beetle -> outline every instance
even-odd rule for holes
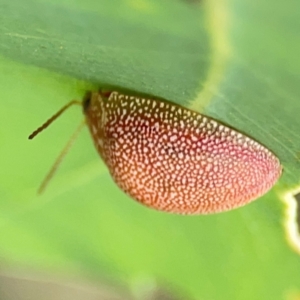
[[[82,101],[71,101],[60,110],[44,124],[30,135],[30,140],[48,126],[69,107],[75,104],[81,105],[85,116],[85,120],[97,151],[107,167],[115,183],[126,193],[139,202],[149,207],[157,210],[180,214],[206,214],[227,211],[245,205],[266,193],[275,183],[281,175],[282,169],[279,159],[268,149],[256,141],[214,119],[166,100],[150,97],[141,97],[116,91],[102,92],[88,92]],[[43,189],[55,171],[60,162],[78,133],[79,128],[65,148],[42,185]]]

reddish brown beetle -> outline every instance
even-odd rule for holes
[[[64,107],[41,127],[29,137],[32,138],[46,127],[64,111],[73,104],[79,104],[83,106],[85,118],[96,148],[101,157],[107,166],[113,179],[120,188],[140,203],[158,210],[181,214],[205,214],[226,211],[242,206],[261,196],[271,188],[281,175],[282,167],[276,156],[263,146],[246,136],[208,117],[170,102],[153,98],[138,97],[117,92],[94,92],[89,94],[82,103],[78,101],[72,101]],[[46,179],[47,183],[66,151],[64,151]]]

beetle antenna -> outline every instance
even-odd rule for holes
[[[43,124],[33,132],[30,134],[28,138],[31,139],[32,139],[41,132],[45,129],[54,121],[65,111],[70,107],[76,104],[82,106],[82,105],[81,101],[75,100],[73,100],[64,106],[56,113]]]
[[[85,124],[85,120],[83,120],[72,135],[64,147],[55,161],[52,166],[48,173],[42,182],[38,190],[38,194],[42,194],[50,181],[53,177],[58,168],[66,155],[67,154],[74,143]]]

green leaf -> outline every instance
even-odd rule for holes
[[[126,284],[136,291],[140,281],[150,279],[169,283],[185,294],[197,299],[298,299],[300,292],[300,259],[287,242],[286,207],[281,201],[283,193],[299,184],[300,117],[299,84],[300,58],[299,22],[300,1],[276,2],[269,0],[188,1],[180,0],[124,0],[96,1],[0,0],[1,25],[0,30],[0,84],[1,88],[0,131],[0,255],[3,263],[98,278],[106,277]],[[95,150],[87,130],[82,133],[43,196],[35,196],[38,185],[72,132],[82,119],[82,113],[74,108],[33,141],[27,141],[28,134],[72,98],[81,99],[86,90],[96,89],[101,86],[114,87],[162,97],[204,113],[224,122],[247,134],[268,147],[278,156],[284,167],[284,173],[277,187],[259,200],[243,208],[222,214],[192,217],[171,215],[154,211],[137,204],[116,187]]]

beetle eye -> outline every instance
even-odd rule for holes
[[[83,97],[83,102],[82,104],[83,108],[83,112],[86,113],[86,112],[89,107],[91,103],[92,94],[91,92],[87,92],[85,95],[84,99]]]

